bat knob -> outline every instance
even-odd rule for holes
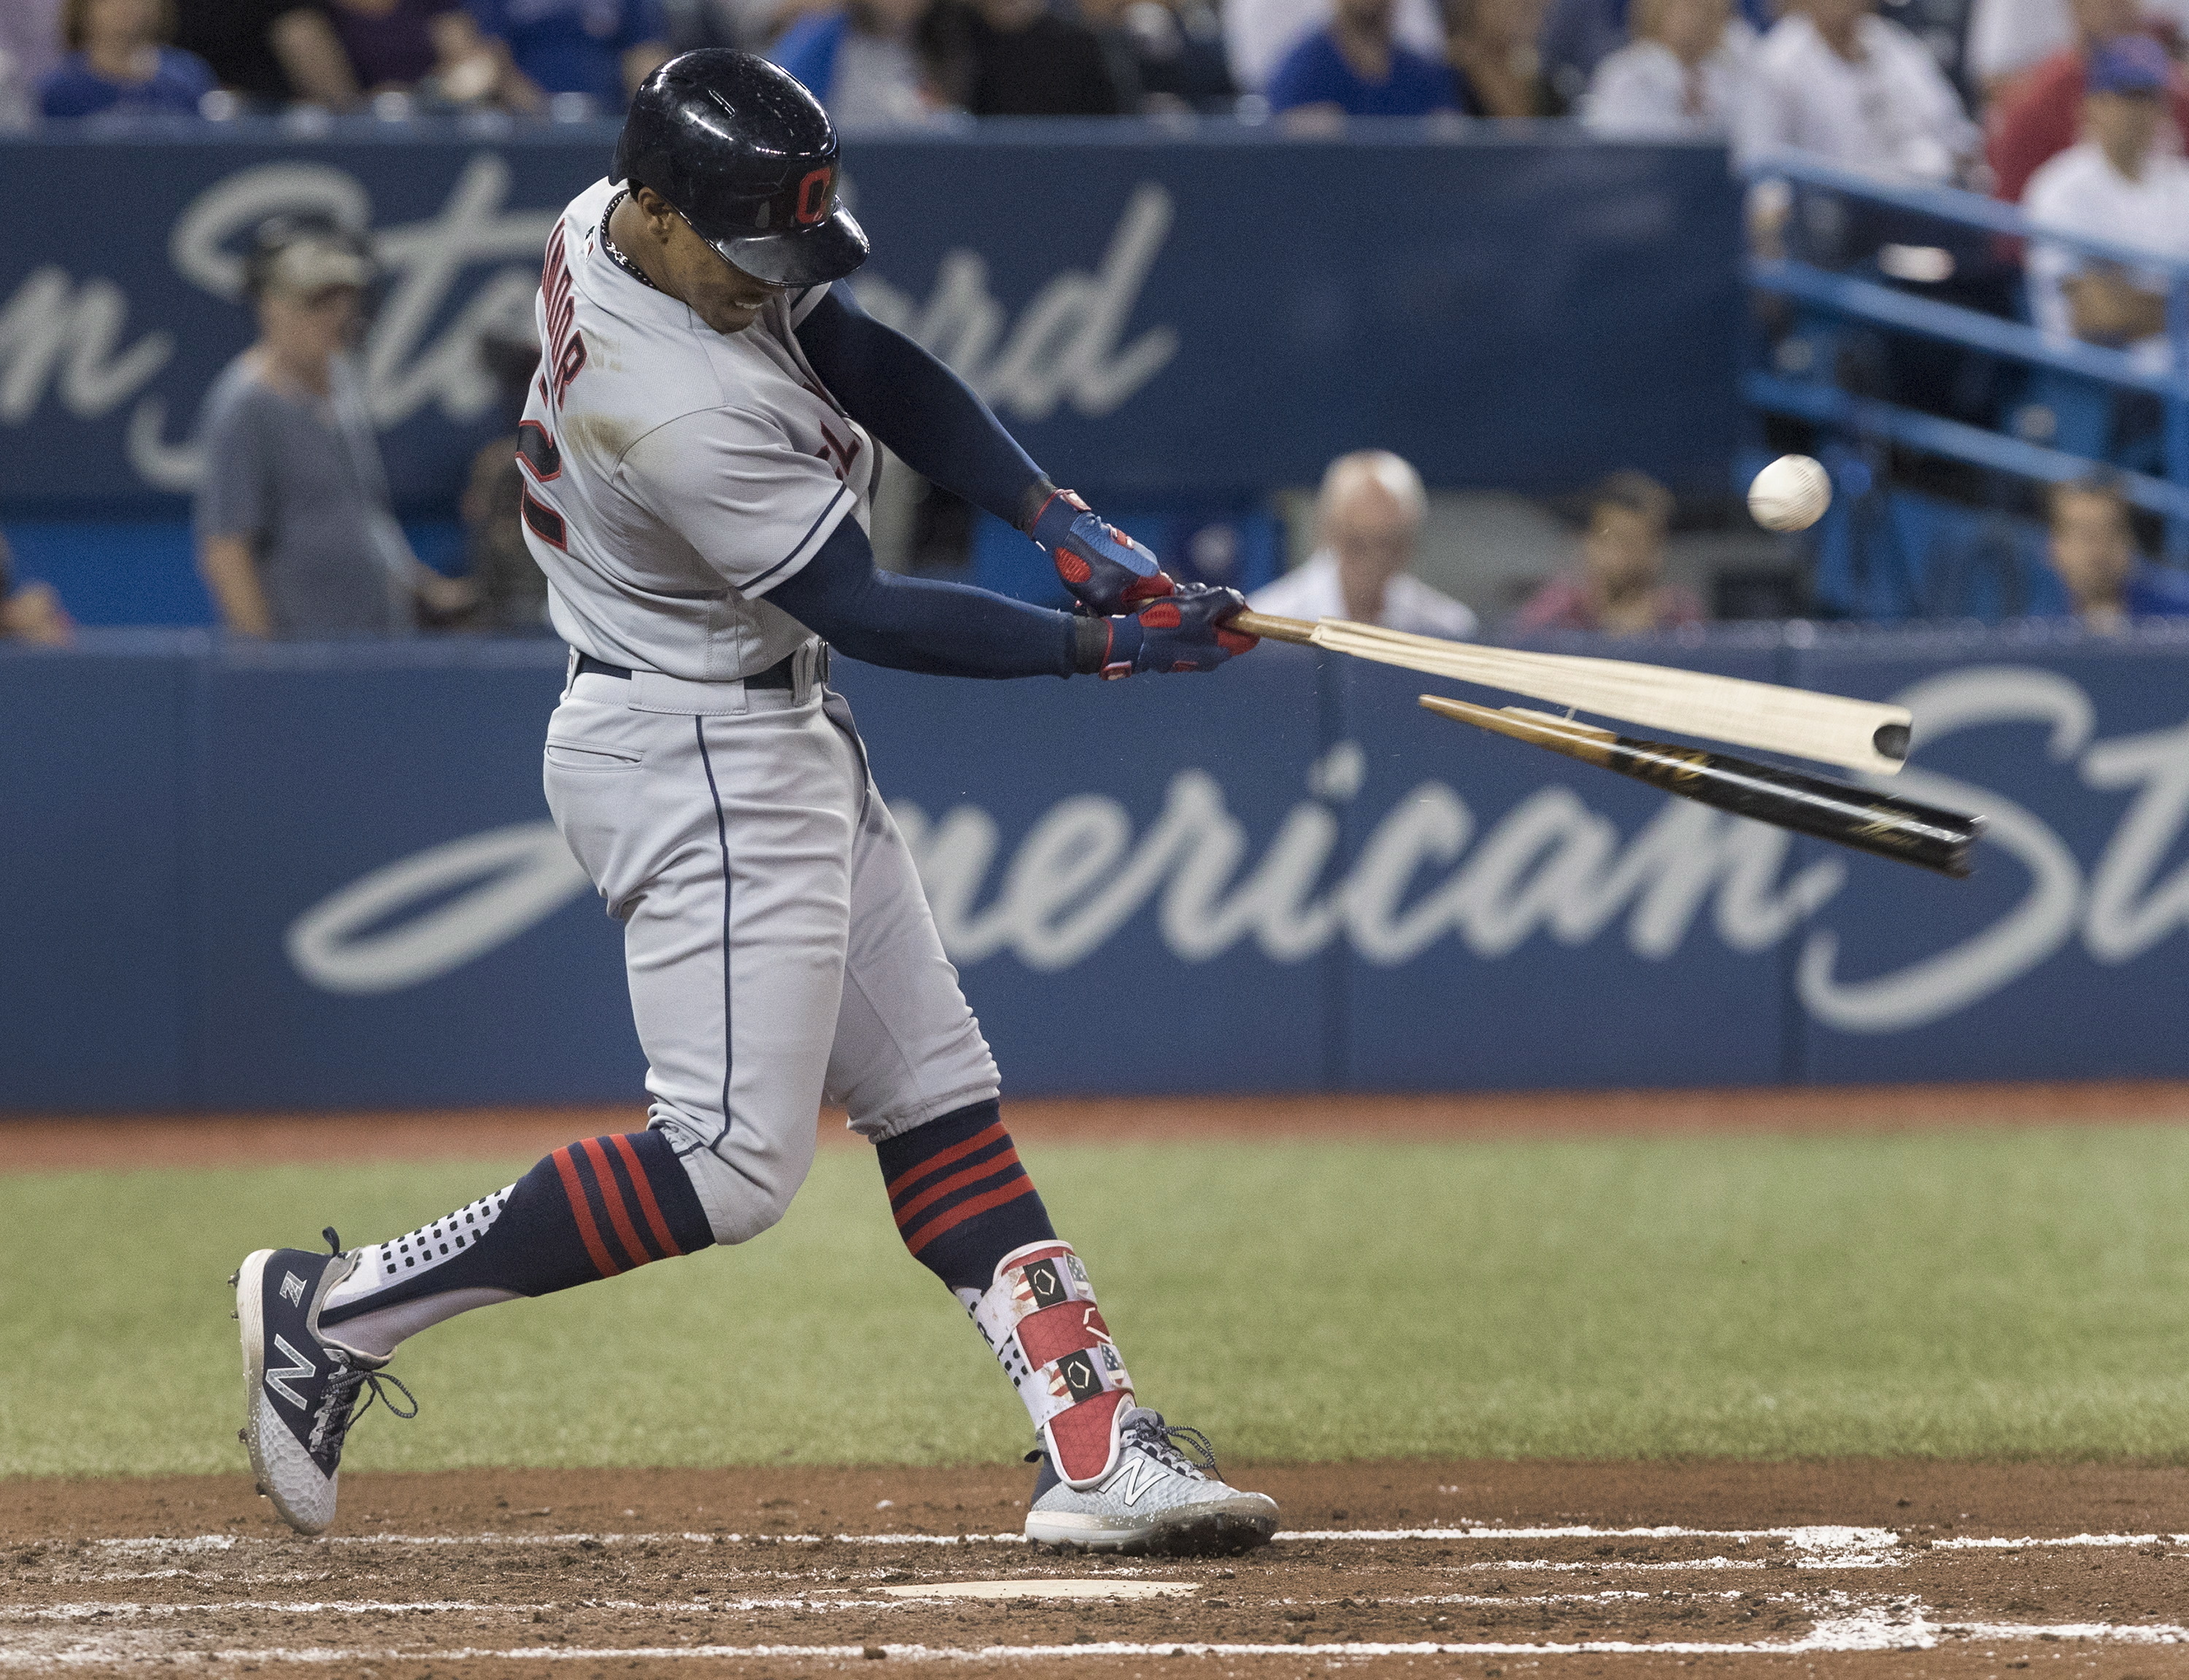
[[[1881,755],[1898,761],[1905,760],[1910,743],[1910,732],[1908,725],[1898,723],[1881,724],[1873,734],[1873,746]]]

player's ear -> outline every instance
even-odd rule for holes
[[[676,212],[664,198],[649,187],[641,185],[632,189],[631,200],[646,220],[650,233],[659,240],[666,240]]]

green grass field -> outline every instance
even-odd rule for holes
[[[1086,1254],[1144,1400],[1209,1431],[1227,1452],[1253,1457],[1921,1455],[2189,1459],[2189,1129],[2145,1127],[1875,1136],[1411,1144],[1286,1142],[1039,1148],[1027,1153],[1061,1229]],[[1004,1460],[1027,1445],[1023,1417],[955,1303],[897,1244],[875,1170],[863,1151],[829,1150],[783,1226],[739,1250],[717,1249],[591,1288],[469,1315],[409,1345],[395,1365],[422,1402],[415,1423],[369,1419],[346,1461],[355,1468]],[[0,1177],[0,1474],[236,1470],[240,1375],[223,1278],[252,1246],[309,1243],[325,1222],[354,1243],[395,1233],[508,1181],[526,1162]]]

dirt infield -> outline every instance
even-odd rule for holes
[[[1649,1136],[1770,1132],[1880,1132],[1961,1126],[2189,1122],[2189,1081],[2124,1080],[1781,1089],[1514,1093],[1414,1096],[1339,1095],[1011,1100],[1006,1106],[1014,1136],[1027,1142],[1191,1141],[1281,1136],[1388,1140],[1617,1134]],[[540,1154],[576,1138],[642,1127],[642,1108],[602,1107],[243,1115],[53,1116],[0,1119],[0,1173]],[[823,1113],[819,1134],[825,1144],[851,1143],[840,1112]]]
[[[178,1665],[217,1672],[354,1674],[384,1680],[523,1674],[791,1676],[874,1662],[941,1661],[1069,1675],[1302,1676],[1338,1667],[1468,1676],[1735,1674],[2156,1677],[2189,1670],[2189,1469],[1837,1463],[1804,1465],[1402,1463],[1270,1468],[1239,1477],[1284,1502],[1287,1530],[1270,1549],[1236,1560],[1108,1562],[1039,1553],[1015,1539],[1031,1474],[1020,1468],[959,1470],[511,1471],[350,1478],[336,1532],[317,1542],[289,1536],[240,1477],[0,1484],[0,1668],[86,1673]],[[956,1597],[973,1582],[1098,1597]]]

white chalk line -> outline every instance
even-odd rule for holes
[[[1863,1600],[1837,1591],[1818,1594],[1773,1595],[1764,1601],[1796,1604],[1816,1618],[1809,1633],[1793,1639],[1639,1641],[1624,1640],[1327,1641],[1319,1642],[1107,1641],[1071,1644],[943,1647],[913,1643],[857,1645],[688,1643],[674,1645],[423,1648],[237,1647],[206,1651],[143,1653],[226,1663],[284,1661],[325,1666],[381,1661],[727,1660],[840,1659],[863,1656],[872,1648],[897,1660],[985,1662],[1187,1655],[1230,1657],[1281,1656],[1339,1659],[1404,1655],[1707,1655],[1818,1654],[1934,1649],[1949,1641],[2100,1643],[2153,1646],[2189,1643],[2189,1628],[2177,1624],[1933,1622],[1922,1603],[1911,1598]],[[72,1667],[124,1660],[133,1640],[75,1641],[64,1649],[0,1649],[0,1669]],[[357,1602],[355,1610],[504,1611],[549,1608],[433,1601],[416,1607]],[[729,1601],[656,1605],[609,1600],[582,1608],[711,1612],[736,1607]],[[306,1605],[159,1606],[164,1611],[271,1609],[302,1612]],[[815,1608],[795,1599],[784,1607]]]
[[[2031,1548],[2103,1548],[2189,1544],[2189,1535],[2167,1534],[2085,1534],[2040,1539],[1962,1536],[1927,1539],[1928,1548],[1936,1550],[1989,1549],[2013,1550]]]
[[[255,1546],[370,1546],[535,1545],[751,1544],[811,1545],[828,1543],[885,1547],[1027,1544],[1026,1536],[1017,1532],[961,1535],[901,1532],[873,1534],[759,1533],[698,1531],[514,1533],[490,1531],[467,1535],[363,1534],[272,1539],[230,1535],[106,1539],[90,1542],[102,1548],[127,1552],[217,1552]],[[1633,1540],[1689,1539],[1717,1542],[1776,1540],[1818,1554],[1864,1553],[1896,1547],[1901,1537],[1892,1530],[1835,1525],[1811,1525],[1722,1531],[1668,1526],[1609,1528],[1582,1525],[1538,1527],[1507,1527],[1462,1524],[1435,1526],[1280,1531],[1274,1538],[1279,1543],[1386,1542],[1412,1540],[1430,1541],[1517,1542],[1558,1539]]]
[[[1824,1624],[1800,1639],[1742,1641],[1529,1641],[1253,1643],[1105,1641],[1078,1644],[959,1648],[897,1643],[864,1645],[728,1644],[486,1648],[230,1648],[184,1655],[221,1663],[355,1665],[370,1662],[572,1661],[707,1660],[846,1660],[875,1649],[896,1660],[990,1663],[1111,1657],[1148,1658],[1182,1655],[1346,1659],[1411,1655],[1536,1656],[1573,1655],[1696,1655],[1834,1654],[1879,1650],[1929,1650],[1951,1639],[2016,1643],[2042,1641],[2169,1645],[2189,1642],[2189,1627],[2096,1624],[1937,1624],[1858,1616]],[[48,1655],[0,1650],[0,1668],[64,1667],[113,1662],[116,1653],[79,1649]]]
[[[2026,1641],[2033,1638],[2068,1641],[2094,1641],[2149,1644],[2175,1644],[2189,1643],[2189,1627],[2174,1624],[2133,1624],[2070,1623],[2034,1627],[2021,1624],[1952,1623],[1943,1625],[1943,1631],[1959,1638],[1975,1640]]]

